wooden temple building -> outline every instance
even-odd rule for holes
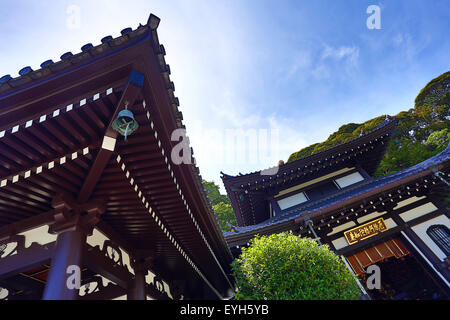
[[[450,295],[450,184],[450,146],[438,155],[407,169],[382,177],[373,177],[397,124],[395,119],[388,119],[374,130],[357,138],[313,155],[280,165],[276,175],[264,175],[265,170],[237,176],[222,174],[222,179],[234,210],[238,225],[224,235],[235,257],[240,253],[240,248],[249,244],[249,240],[256,235],[267,235],[286,231],[316,240],[321,244],[325,244],[342,257],[348,268],[358,275],[362,292],[370,299],[448,299]],[[380,268],[381,288],[368,290],[366,268],[375,264]]]
[[[0,77],[0,299],[16,300],[27,299],[134,299],[226,299],[234,294],[234,284],[229,272],[233,257],[215,218],[195,163],[176,165],[171,161],[171,150],[180,141],[171,141],[173,130],[184,128],[169,68],[165,61],[165,48],[159,43],[157,31],[160,19],[152,14],[147,23],[135,29],[125,28],[118,37],[105,36],[99,45],[85,44],[79,53],[64,53],[59,61],[45,61],[37,71],[27,66],[19,71],[20,76],[14,78],[8,75]]]

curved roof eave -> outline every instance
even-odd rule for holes
[[[288,211],[283,215],[276,216],[256,225],[241,227],[235,227],[236,232],[227,232],[223,234],[227,240],[236,237],[241,237],[246,234],[249,235],[256,234],[262,230],[289,222],[296,223],[301,222],[307,213],[308,218],[320,215],[335,209],[337,206],[341,207],[344,203],[349,204],[357,201],[361,199],[384,191],[426,175],[432,173],[432,167],[440,167],[447,166],[450,159],[450,143],[445,150],[438,154],[422,162],[411,167],[386,176],[363,181],[350,188],[338,192],[329,197],[309,204],[301,205]]]

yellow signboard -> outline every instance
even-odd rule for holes
[[[388,229],[385,223],[383,218],[379,218],[363,225],[361,225],[345,232],[344,231],[344,235],[348,243],[351,245],[360,241],[376,235],[387,230]]]

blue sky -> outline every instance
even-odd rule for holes
[[[83,1],[1,1],[0,18],[0,75],[10,74],[14,77],[22,67],[27,66],[38,69],[41,62],[50,59],[57,61],[67,50],[77,54],[83,44],[91,42],[96,46],[105,35],[118,36],[125,27],[136,28],[140,23],[145,24],[150,12],[160,17],[159,37],[167,52],[166,60],[170,65],[181,110],[202,176],[221,184],[219,171],[231,174],[244,173],[269,167],[281,159],[286,160],[290,154],[310,144],[324,140],[342,125],[349,122],[361,122],[382,114],[394,114],[413,107],[416,95],[428,81],[450,69],[448,30],[450,30],[450,1],[393,0],[380,2],[357,0],[335,1],[267,0],[203,1],[188,0],[182,1],[127,1],[105,0]],[[226,149],[225,133],[234,129],[252,130],[258,134],[270,133],[278,147],[265,150],[267,156],[251,160],[255,147],[248,142],[241,151]],[[370,4],[381,7],[381,29],[368,29],[365,22],[370,15],[365,11]],[[243,160],[227,161],[223,152],[247,154]],[[79,11],[79,24],[72,24],[73,8]]]

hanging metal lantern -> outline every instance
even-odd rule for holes
[[[122,135],[124,136],[124,140],[127,141],[127,137],[137,130],[139,126],[132,112],[126,109],[120,111],[117,117],[114,121],[112,125],[112,128],[117,131]]]

